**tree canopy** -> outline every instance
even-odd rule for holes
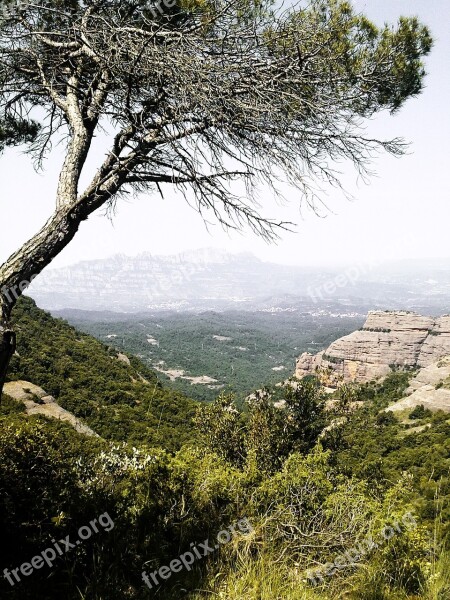
[[[258,182],[273,185],[274,179],[286,178],[305,192],[312,192],[311,176],[338,182],[333,166],[335,159],[346,158],[363,170],[373,151],[382,148],[398,155],[404,150],[401,142],[364,138],[361,121],[382,110],[394,111],[422,88],[424,73],[422,59],[432,47],[429,31],[414,18],[402,18],[396,27],[386,26],[380,29],[363,16],[354,12],[349,2],[337,0],[314,0],[281,12],[273,9],[268,2],[171,0],[165,4],[138,0],[73,0],[69,2],[39,2],[12,13],[3,23],[0,41],[0,106],[5,115],[29,116],[38,107],[42,129],[33,149],[39,162],[59,136],[67,138],[67,153],[56,201],[61,208],[79,203],[89,212],[105,202],[112,202],[127,186],[151,192],[166,183],[193,190],[200,212],[211,210],[228,226],[239,226],[245,220],[258,232],[270,237],[278,223],[262,218],[251,201],[251,193]],[[77,184],[95,133],[100,127],[113,137],[110,150],[88,188],[80,194]],[[242,177],[247,183],[248,199],[231,194],[229,180]]]
[[[347,160],[364,173],[374,154],[381,149],[399,156],[406,150],[402,140],[379,140],[366,136],[363,123],[379,111],[397,111],[408,98],[421,92],[425,73],[422,60],[432,47],[430,32],[415,18],[401,18],[397,26],[377,27],[344,0],[312,0],[284,10],[273,8],[268,0],[69,0],[46,0],[33,3],[10,3],[0,18],[0,115],[3,142],[31,141],[30,150],[39,167],[55,145],[65,143],[65,156],[58,182],[54,213],[42,228],[0,267],[0,366],[7,363],[14,346],[8,324],[13,305],[28,283],[44,269],[75,236],[81,223],[100,207],[112,207],[120,195],[131,190],[160,194],[165,184],[178,188],[206,219],[212,213],[224,227],[239,228],[245,225],[270,240],[287,224],[262,215],[256,197],[261,185],[277,190],[279,180],[291,183],[314,207],[317,179],[339,186],[340,181],[335,169],[336,161]],[[109,147],[84,191],[79,181],[88,158],[93,153],[93,140],[100,135]]]

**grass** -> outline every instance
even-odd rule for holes
[[[430,553],[426,577],[419,592],[409,594],[399,585],[399,581],[392,580],[392,573],[388,574],[382,564],[375,560],[360,564],[358,569],[352,573],[329,579],[324,587],[312,588],[305,579],[305,570],[299,565],[293,564],[286,554],[279,555],[276,559],[267,551],[253,555],[244,549],[239,550],[234,558],[223,556],[221,562],[210,565],[210,574],[202,588],[189,595],[189,600],[208,600],[212,599],[225,600],[450,600],[450,552],[442,548],[442,507],[438,492],[435,499],[439,508],[431,534]],[[399,573],[399,578],[403,578],[405,574]]]
[[[222,573],[216,574],[212,573],[209,583],[209,589],[199,591],[190,596],[190,600],[205,600],[213,598],[229,600],[329,600],[330,596],[313,590],[303,583],[301,572],[294,568],[290,568],[283,562],[278,564],[266,556],[261,556],[256,559],[250,559],[245,561],[241,557],[234,566],[226,571],[221,569]]]
[[[423,596],[424,600],[448,600],[450,597],[450,552],[443,552],[438,558],[438,559],[432,562],[432,572],[428,582],[423,591]]]
[[[434,522],[432,550],[430,564],[431,562],[430,576],[423,590],[423,598],[426,600],[446,600],[450,599],[450,552],[442,549],[440,541],[442,538],[442,526],[443,522],[442,511],[442,502],[440,498],[440,490],[438,487],[435,497],[435,501],[438,507]]]
[[[317,591],[308,587],[301,579],[301,574],[294,569],[289,569],[286,565],[273,563],[267,558],[252,560],[245,564],[237,564],[228,570],[223,568],[218,572],[212,573],[206,589],[200,590],[189,596],[189,600],[209,600],[213,599],[228,600],[450,600],[450,553],[444,552],[437,559],[432,567],[432,573],[419,594],[409,594],[399,589],[388,589],[385,574],[377,569],[375,565],[369,565],[354,576],[347,579],[334,582],[326,588]]]

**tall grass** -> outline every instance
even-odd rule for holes
[[[430,562],[430,575],[423,590],[423,598],[426,600],[450,600],[450,552],[444,548],[442,543],[443,537],[443,503],[440,497],[440,487],[437,487],[435,495],[435,503],[436,509],[435,514]]]
[[[228,600],[450,600],[450,552],[444,548],[442,541],[442,505],[436,493],[436,514],[430,536],[429,555],[425,560],[423,566],[423,582],[418,591],[408,593],[403,584],[403,569],[391,568],[385,562],[374,557],[359,565],[354,572],[329,579],[323,587],[313,589],[304,578],[306,572],[300,566],[296,566],[287,552],[275,556],[270,550],[268,539],[264,540],[264,547],[256,554],[247,548],[241,546],[228,555],[223,555],[219,561],[210,565],[210,570],[201,589],[190,595],[188,600],[209,600],[213,599]],[[404,556],[405,564],[408,564],[408,556]],[[393,577],[393,573],[399,573],[398,578]]]
[[[223,569],[216,574],[212,573],[208,583],[207,590],[200,590],[191,596],[189,600],[204,600],[216,598],[225,600],[329,600],[331,596],[312,590],[301,578],[301,574],[294,569],[288,567],[286,563],[276,563],[268,555],[263,555],[245,562],[241,558],[230,568],[226,571]]]

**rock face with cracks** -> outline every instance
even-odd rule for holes
[[[365,382],[386,376],[393,368],[408,369],[426,367],[441,358],[450,354],[450,315],[437,318],[429,317],[406,311],[374,311],[369,313],[363,328],[333,342],[326,350],[314,355],[307,353],[302,354],[297,361],[295,375],[299,378],[313,374],[317,368],[330,369],[332,381]]]

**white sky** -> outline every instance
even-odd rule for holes
[[[384,114],[370,127],[381,137],[404,137],[412,143],[409,155],[399,160],[382,154],[374,165],[378,175],[367,185],[356,182],[356,175],[349,172],[345,174],[346,187],[356,199],[350,203],[337,193],[329,195],[327,202],[333,212],[320,219],[304,210],[300,215],[298,198],[291,192],[292,202],[287,206],[278,206],[268,192],[264,196],[264,213],[268,216],[298,223],[296,234],[286,233],[278,244],[269,246],[247,231],[242,234],[225,234],[218,225],[210,227],[208,232],[198,214],[165,186],[165,200],[156,195],[120,202],[113,223],[100,214],[92,216],[81,228],[76,238],[54,262],[56,267],[88,259],[105,257],[118,253],[133,255],[142,252],[169,254],[202,247],[226,248],[232,251],[250,251],[263,259],[275,262],[307,265],[314,264],[349,263],[364,260],[406,258],[450,257],[450,182],[450,117],[450,4],[449,0],[354,0],[354,4],[379,24],[395,21],[400,14],[416,15],[431,28],[436,44],[427,61],[428,76],[424,93],[418,98],[410,100],[395,118]],[[59,161],[54,156],[44,173],[35,174],[29,158],[12,149],[0,157],[0,263],[4,260],[23,242],[34,234],[52,213]]]

